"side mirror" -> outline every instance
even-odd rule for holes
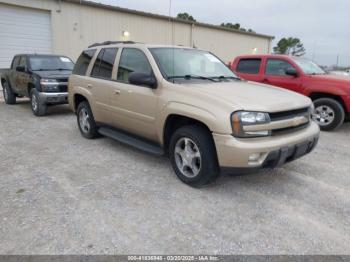
[[[149,74],[133,72],[129,76],[129,83],[135,85],[140,85],[147,86],[153,89],[157,88],[157,83],[156,79],[153,75]]]
[[[25,72],[25,67],[23,66],[17,66],[16,69],[16,71],[21,72]]]
[[[288,68],[287,70],[286,68],[285,74],[290,76],[297,77],[298,75],[298,73],[296,69],[292,68]]]

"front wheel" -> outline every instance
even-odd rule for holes
[[[187,126],[180,128],[172,135],[169,148],[169,154],[171,163],[174,170],[179,179],[190,186],[197,187],[207,184],[215,180],[219,174],[219,170],[215,146],[210,132],[202,127],[194,125],[190,126]]]
[[[10,87],[7,82],[5,82],[1,85],[3,85],[3,92],[4,100],[6,104],[15,104],[16,102],[16,95],[15,95]]]
[[[41,102],[39,94],[39,92],[35,89],[34,88],[30,90],[30,97],[31,107],[32,111],[35,116],[42,116],[46,115],[47,111],[47,106],[46,104]]]
[[[314,101],[315,110],[313,116],[313,120],[319,125],[321,130],[325,131],[329,131],[337,129],[339,127],[343,124],[345,117],[345,113],[344,109],[341,104],[337,101],[331,98],[321,98]]]

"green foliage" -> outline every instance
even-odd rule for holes
[[[179,19],[190,21],[195,22],[197,21],[192,17],[194,16],[187,14],[189,13],[184,12],[186,13],[179,13],[177,16],[178,20]]]
[[[299,38],[287,37],[289,38],[282,38],[277,44],[277,46],[273,48],[275,54],[284,54],[296,56],[303,56],[305,53],[305,49],[302,43]]]
[[[248,30],[242,27],[241,26],[239,23],[234,24],[230,23],[223,23],[219,26],[225,27],[230,29],[241,30],[241,31],[254,33],[255,32],[251,29],[248,29]]]

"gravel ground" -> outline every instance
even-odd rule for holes
[[[220,177],[216,183],[201,189],[194,189],[181,183],[174,174],[167,159],[146,154],[107,138],[101,138],[93,141],[82,138],[78,130],[75,117],[66,106],[52,107],[48,117],[38,118],[33,116],[28,102],[21,102],[13,107],[0,102],[0,254],[204,254],[350,254],[350,123],[346,124],[336,132],[321,134],[319,145],[313,153],[299,160],[274,170],[266,170],[250,175]]]

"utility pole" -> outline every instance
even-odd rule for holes
[[[339,55],[338,53],[336,62],[336,66],[338,69],[339,61]]]

